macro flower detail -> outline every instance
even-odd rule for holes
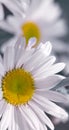
[[[3,3],[3,5],[4,5],[11,11],[13,15],[9,15],[6,17],[6,21],[5,19],[0,22],[0,29],[2,29],[10,33],[14,34],[15,37],[11,38],[10,42],[6,42],[2,48],[2,52],[3,52],[6,45],[11,43],[12,44],[14,39],[18,39],[16,38],[21,35],[25,37],[26,38],[26,42],[28,45],[28,42],[29,38],[34,37],[38,38],[37,39],[36,45],[37,43],[38,45],[40,41],[44,42],[48,40],[49,39],[53,44],[54,51],[60,52],[64,50],[66,45],[60,40],[59,39],[66,35],[67,30],[66,25],[64,19],[61,18],[62,13],[61,9],[58,4],[55,3],[54,0],[36,0],[38,1],[33,0],[29,1],[31,0],[25,1],[27,0],[18,0],[20,1],[14,0],[10,1],[8,0],[0,0],[1,7]],[[63,50],[62,48],[63,46]]]
[[[26,43],[28,43],[28,40],[32,37],[36,37],[37,39],[37,44],[40,40],[41,35],[40,37],[41,34],[39,33],[41,33],[39,27],[33,22],[29,22],[25,23],[24,26],[23,24],[21,28],[22,28],[23,35],[26,39]]]
[[[2,88],[3,94],[3,98],[7,100],[7,102],[8,102],[14,105],[18,105],[23,104],[27,102],[29,102],[27,101],[31,98],[34,91],[34,82],[31,75],[27,72],[20,68],[21,69],[15,69],[11,71],[8,72],[4,77],[2,81]]]
[[[32,48],[33,45],[35,45],[36,40],[33,38],[30,39],[28,44],[26,47],[26,43],[25,41],[21,36],[20,38],[14,46],[8,45],[4,53],[3,60],[0,56],[0,119],[1,117],[0,126],[0,130],[6,130],[8,127],[8,130],[20,130],[24,129],[29,130],[27,129],[38,130],[47,130],[47,126],[52,130],[54,130],[54,126],[50,119],[48,117],[44,112],[45,112],[53,116],[58,118],[63,121],[65,121],[69,118],[67,112],[53,102],[59,103],[57,102],[61,103],[68,102],[66,97],[64,95],[52,90],[61,80],[66,78],[56,73],[61,71],[65,67],[65,63],[58,63],[54,64],[55,60],[55,57],[50,55],[52,48],[52,46],[50,42],[46,42],[45,44],[41,43],[35,48]]]

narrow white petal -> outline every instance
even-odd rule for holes
[[[11,126],[12,130],[19,130],[18,121],[17,123],[18,119],[17,116],[17,112],[14,106],[13,109],[12,118],[12,122]]]
[[[7,46],[7,47],[4,54],[4,66],[6,71],[11,70],[9,69],[13,69],[14,65],[14,47],[12,46]]]
[[[7,105],[4,100],[0,100],[0,118],[2,116],[5,110]]]
[[[0,61],[0,75],[2,75],[3,76],[5,72],[4,67]]]
[[[22,115],[19,109],[17,107],[16,109],[17,119],[17,123],[19,127],[19,130],[24,130],[22,129],[26,130],[24,129],[29,130],[30,130],[31,129],[27,122],[23,116]],[[30,128],[30,129],[29,129],[29,128]]]
[[[32,123],[34,127],[34,128],[40,130],[39,123],[39,121],[37,117],[30,107],[29,106],[23,107],[25,106],[21,106],[22,110],[24,111],[27,116],[28,118],[29,116],[29,119]]]
[[[65,77],[58,75],[53,75],[51,76],[50,76],[46,78],[40,80],[38,79],[35,80],[35,84],[36,90],[41,91],[43,90],[41,89],[46,89],[47,90],[51,89],[57,85],[59,83],[61,83],[59,82],[65,78]]]
[[[26,43],[25,37],[24,39],[22,36],[19,36],[18,40],[16,41],[15,48],[16,52],[17,50],[17,49],[21,48],[25,49]]]
[[[1,56],[0,57],[0,63],[3,64],[3,60]]]
[[[1,87],[0,90],[0,101],[3,97],[3,93]]]
[[[37,48],[37,49],[41,49],[39,50],[47,56],[49,56],[51,52],[52,48],[52,46],[50,42],[49,41],[43,44],[43,42],[42,44],[41,42]]]
[[[30,59],[25,63],[24,68],[29,71],[30,71],[35,67],[36,69],[36,64],[38,64],[41,60],[43,56],[44,58],[44,55],[40,52],[42,51],[37,51],[33,53],[32,57],[30,57]]]
[[[15,111],[15,107],[13,106],[12,106],[12,112],[10,122],[8,128],[8,130],[20,130],[18,126],[17,117],[17,111]]]
[[[65,63],[58,63],[54,65],[53,65],[51,69],[48,71],[51,71],[51,74],[53,70],[55,74],[56,73],[57,73],[61,71],[65,68]]]
[[[50,60],[47,58],[48,55],[45,55],[43,50],[42,50],[42,48],[45,48],[46,49],[47,47],[45,48],[45,46],[48,46],[49,47],[49,45],[39,44],[39,46],[42,46],[42,47],[38,47],[30,59],[26,64],[26,65],[28,64],[28,65],[31,65],[32,66],[32,63],[35,66],[35,63],[37,63],[37,62],[40,63],[41,59],[43,60],[44,59],[45,61]],[[39,56],[37,57],[37,56]],[[35,62],[33,63],[33,62]],[[41,62],[41,63],[43,63]],[[46,58],[47,58],[47,59]],[[38,65],[39,65],[39,64]]]
[[[33,52],[33,50],[29,50],[31,51],[24,51],[22,56],[21,57],[18,61],[16,67],[20,67],[26,62],[29,60]]]
[[[44,69],[46,70],[46,67],[48,70],[47,66],[45,65],[49,65],[48,68],[50,66],[55,62],[56,58],[53,56],[47,57],[43,55],[42,62],[40,58],[37,62],[36,60],[36,64],[35,62],[34,66],[32,70],[32,73],[33,75],[37,73],[38,71],[38,74],[41,69],[41,72],[43,68]],[[35,59],[36,59],[36,58],[35,57]]]
[[[48,56],[50,55],[52,48],[52,44],[48,41],[45,43],[44,44],[46,47],[43,52]]]
[[[54,126],[51,121],[43,111],[37,106],[34,102],[30,101],[29,104],[32,108],[33,110],[37,115],[41,121],[41,122],[45,124],[52,130],[54,130]]]
[[[19,107],[19,109],[22,115],[25,119],[31,128],[35,130],[35,129],[31,121],[27,115],[21,107]]]
[[[50,90],[48,91],[44,89],[45,90],[37,91],[36,89],[36,93],[39,95],[41,95],[46,98],[52,101],[66,104],[69,104],[69,102],[67,98],[67,96],[55,91]]]
[[[14,19],[13,16],[9,16],[8,18],[7,16],[7,23],[10,27],[11,25],[11,31],[13,28],[13,33],[14,33],[18,34],[16,35],[21,34],[21,30],[22,20],[23,19],[19,16],[20,17],[14,16]]]
[[[40,74],[46,71],[48,71],[49,67],[51,67],[51,66],[55,61],[56,60],[54,56],[49,57],[49,60],[44,63],[45,64],[41,66],[33,72],[34,77],[36,77]]]
[[[31,49],[36,43],[37,39],[34,37],[32,38],[30,38],[28,42],[28,44],[26,48],[27,49]]]
[[[49,69],[48,67],[48,71],[46,68],[46,71],[42,72],[41,72],[36,76],[37,75],[33,76],[37,79],[37,78],[40,79],[45,78],[52,75],[57,73],[64,69],[65,65],[64,63],[58,63],[54,65],[52,65]]]
[[[51,23],[57,19],[58,17],[59,15],[60,17],[61,11],[58,5],[54,4],[55,3],[51,1],[53,0],[45,0],[43,1],[42,1],[39,7],[34,13],[31,17],[33,20],[38,20],[42,19],[48,23],[50,23],[51,21]]]
[[[46,125],[44,125],[41,123],[39,123],[40,127],[40,130],[47,130],[47,129]],[[44,128],[44,126],[45,126],[45,127]]]
[[[0,89],[2,87],[1,82],[2,84],[2,76],[0,74]]]
[[[44,124],[43,128],[44,126],[44,130],[47,130],[47,128]]]
[[[1,120],[0,125],[1,130],[4,130],[8,128],[11,118],[12,112],[12,106],[8,104],[4,113],[3,112],[3,116]]]
[[[11,1],[7,0],[6,3],[4,0],[0,2],[3,3],[15,16],[20,16],[18,15],[22,14],[23,11],[22,6],[20,6],[19,2],[14,0],[15,1]],[[9,5],[9,6],[8,7],[8,5]]]
[[[4,11],[2,5],[0,3],[0,21],[3,20],[4,16]]]
[[[50,63],[49,64],[49,65],[53,64],[55,61],[55,57],[53,56],[48,57],[43,53],[44,52],[40,50],[36,50],[33,54],[31,58],[30,56],[30,60],[29,58],[28,62],[25,63],[24,68],[29,71],[31,71],[37,73],[35,72],[40,71],[41,67],[44,68],[42,67],[46,66],[46,64]],[[42,58],[42,62],[41,60]],[[47,63],[47,62],[48,62],[49,63]],[[43,64],[44,64],[44,65],[43,66]]]
[[[68,115],[67,112],[60,107],[55,104],[47,99],[41,96],[35,94],[34,98],[33,96],[34,101],[36,101],[39,105],[40,103],[40,105],[44,110],[45,111],[50,114],[56,117],[61,119],[62,120],[67,120],[68,119]]]
[[[21,37],[20,36],[15,45],[15,66],[17,64],[18,60],[19,58],[20,60],[20,58],[23,54],[24,48],[25,50],[26,43],[25,38]],[[17,50],[18,50],[18,51],[17,52]]]

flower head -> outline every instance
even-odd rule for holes
[[[57,73],[64,69],[65,64],[63,63],[58,63],[54,64],[55,60],[55,57],[50,55],[52,47],[51,43],[50,42],[46,43],[45,44],[41,43],[36,47],[38,48],[32,48],[32,47],[35,43],[36,42],[34,38],[30,39],[28,44],[26,47],[26,44],[22,37],[18,41],[18,45],[17,43],[13,46],[7,46],[6,51],[5,49],[3,60],[0,56],[0,107],[0,119],[1,117],[0,125],[0,129],[3,130],[10,129],[14,130],[21,129],[19,130],[26,129],[41,130],[39,129],[47,130],[47,126],[52,130],[54,130],[54,126],[51,121],[48,117],[44,112],[61,119],[59,120],[67,120],[68,116],[67,112],[60,107],[55,104],[54,102],[60,102],[64,103],[67,100],[65,96],[59,93],[52,90],[51,89],[55,87],[64,77],[60,75],[56,74]]]
[[[5,20],[1,22],[0,23],[0,28],[4,29],[9,32],[14,34],[14,35],[18,37],[20,35],[24,36],[26,38],[26,42],[28,45],[28,42],[29,38],[34,37],[38,38],[37,39],[36,44],[39,44],[40,41],[44,42],[49,39],[54,45],[54,50],[61,51],[65,49],[64,44],[57,38],[64,36],[66,34],[66,30],[65,21],[59,17],[61,17],[61,11],[60,7],[56,4],[55,4],[53,0],[36,0],[38,1],[32,0],[26,1],[18,0],[20,1],[14,0],[11,1],[7,0],[1,0],[1,4],[2,3],[13,13],[12,17],[10,14],[6,19],[6,22]],[[60,45],[62,45],[63,47],[63,49],[62,48]],[[3,48],[4,50],[4,47]]]

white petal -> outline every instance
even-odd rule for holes
[[[40,72],[38,75],[37,74],[33,76],[37,79],[38,78],[39,79],[45,78],[47,77],[57,73],[64,69],[65,65],[64,63],[58,63],[51,66],[50,68],[48,68],[48,70],[46,69],[46,71],[43,72]],[[36,75],[37,75],[37,76]]]
[[[5,110],[7,105],[4,100],[0,100],[0,117],[1,117]]]
[[[18,16],[20,17],[14,16],[8,16],[7,19],[7,23],[11,28],[11,32],[13,28],[13,32],[16,34],[21,34],[21,30],[22,32],[21,27],[21,26],[23,22],[23,21],[22,17]]]
[[[44,124],[43,128],[44,126],[44,130],[47,130],[47,128]]]
[[[48,41],[47,42],[43,44],[44,43],[40,43],[37,48],[38,50],[39,48],[42,52],[43,53],[47,56],[49,56],[51,52],[52,48],[52,44]]]
[[[33,11],[34,13],[37,8],[38,10],[38,7],[41,3],[41,1],[39,0],[36,2],[35,0],[31,1],[26,0],[28,1],[25,0],[25,3],[23,0],[21,1],[23,6],[23,7],[26,12],[27,10],[27,17],[30,17],[31,15],[30,14],[34,15],[33,14]],[[29,15],[30,16],[28,16],[28,15]]]
[[[36,20],[34,21],[41,20],[42,19],[48,23],[51,22],[51,23],[58,18],[58,15],[59,17],[61,12],[59,6],[55,4],[54,3],[52,0],[45,0],[43,1],[42,1],[41,5],[39,7],[34,13],[31,17],[31,19]]]
[[[55,62],[56,58],[53,56],[47,57],[43,56],[42,61],[41,60],[37,60],[39,61],[35,63],[37,64],[34,64],[34,67],[32,71],[32,74],[36,74],[38,72],[39,74],[39,70],[43,70],[45,66],[45,71],[47,67],[46,65],[48,65],[48,68],[50,66]]]
[[[29,71],[33,70],[31,69],[35,67],[36,69],[36,66],[39,62],[40,64],[40,62],[43,56],[43,59],[45,59],[44,55],[42,54],[40,50],[33,53],[33,54],[28,61],[24,64],[24,68]]]
[[[4,67],[1,62],[0,64],[0,75],[2,75],[3,76],[5,72]]]
[[[35,130],[35,129],[31,121],[25,112],[21,107],[20,105],[19,109],[22,115],[25,119],[31,128]]]
[[[53,75],[51,76],[50,76],[46,78],[40,80],[38,79],[35,80],[35,86],[37,89],[35,90],[42,91],[44,88],[44,90],[48,90],[53,88],[54,87],[59,83],[60,83],[61,80],[65,79],[65,77],[58,75]]]
[[[7,105],[5,112],[4,111],[3,116],[1,120],[0,125],[1,130],[4,130],[8,128],[11,118],[12,112],[12,106],[8,104]]]
[[[19,130],[17,119],[17,111],[15,111],[15,107],[13,107],[12,110],[12,115],[11,120],[9,126],[9,130]]]
[[[68,115],[67,112],[52,102],[41,96],[35,94],[34,99],[33,97],[34,101],[36,101],[44,110],[45,111],[50,114],[54,116],[55,117],[60,118],[62,120],[67,120],[68,119]]]
[[[36,43],[37,39],[34,37],[32,38],[30,38],[28,42],[28,44],[26,48],[27,49],[31,49]]]
[[[3,93],[1,87],[0,90],[0,101],[3,97]]]
[[[14,109],[16,110],[17,120],[17,122],[14,122],[18,124],[19,128],[19,130],[24,130],[22,129],[26,130],[24,129],[29,130],[29,126],[25,119],[22,115],[18,108]],[[14,130],[15,130],[15,129],[14,128]],[[16,130],[17,130],[17,129],[16,128]]]
[[[21,48],[25,49],[26,43],[25,37],[24,39],[22,36],[19,36],[18,40],[16,41],[15,48],[16,52],[18,50],[16,49],[21,49]]]
[[[61,71],[65,68],[65,63],[58,63],[54,65],[53,65],[50,71],[52,71],[53,69],[54,73],[57,73]]]
[[[0,62],[2,65],[3,62],[3,60],[0,54]]]
[[[25,113],[29,119],[32,123],[35,129],[36,129],[40,130],[39,123],[39,121],[37,117],[30,107],[28,105],[27,107],[21,106],[22,109]]]
[[[6,71],[10,70],[14,68],[14,47],[12,46],[7,46],[7,47],[4,53],[4,66]]]
[[[40,130],[47,130],[47,128],[45,124],[44,126],[40,121],[39,126],[40,124]],[[45,126],[45,128],[43,127]]]
[[[0,21],[3,20],[4,16],[4,11],[2,5],[0,3]]]
[[[55,61],[55,57],[54,56],[48,57],[46,57],[48,56],[44,54],[43,51],[42,51],[39,49],[38,49],[33,53],[32,57],[30,57],[29,61],[25,63],[24,68],[29,71],[34,71],[36,74],[37,70],[42,69],[39,67],[43,67],[43,63],[45,67],[45,64],[51,60],[51,64],[53,64]],[[42,62],[41,60],[42,58]],[[49,62],[49,64],[50,64],[50,63]],[[35,72],[35,70],[36,70],[36,71]]]
[[[23,51],[23,55],[21,57],[18,61],[16,67],[21,67],[24,63],[28,61],[32,55],[33,51],[34,50],[29,50],[31,51]]]
[[[0,74],[0,88],[2,88],[2,84],[1,86],[2,80],[2,76]]]
[[[15,16],[17,16],[21,15],[23,11],[22,6],[21,7],[19,2],[14,0],[14,1],[5,0],[7,1],[3,0],[0,2],[3,3]],[[9,6],[8,7],[8,5],[9,5]]]
[[[68,102],[66,95],[64,95],[58,92],[50,90],[48,91],[44,89],[45,90],[37,91],[36,89],[36,94],[40,95],[52,101],[57,102],[64,103],[65,104],[69,104],[69,100]]]
[[[54,130],[54,127],[52,123],[48,117],[46,115],[34,102],[30,101],[29,104],[32,108],[34,110],[32,111],[36,111],[35,112],[41,121],[41,122],[46,124],[51,130]]]
[[[34,77],[38,77],[36,76],[46,71],[48,71],[49,67],[51,67],[51,65],[55,62],[56,58],[53,56],[49,57],[49,59],[43,64],[45,65],[42,65],[37,69],[33,72]]]
[[[21,37],[19,37],[15,45],[15,66],[17,64],[18,60],[19,58],[20,60],[20,58],[23,54],[24,48],[25,50],[26,43],[25,38]],[[17,50],[18,50],[18,51],[17,52]]]

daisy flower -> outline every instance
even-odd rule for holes
[[[30,5],[31,9],[33,5],[34,7],[34,9],[40,4],[42,0],[37,0],[37,5],[35,1],[35,0],[32,1],[28,0],[9,0],[11,1],[7,0],[0,0],[0,9],[1,13],[0,20],[4,18],[4,12],[5,14],[4,9],[2,5],[4,5],[7,9],[13,13],[13,15],[18,16],[19,16],[19,15],[23,17],[23,15],[24,17],[27,10],[29,7]],[[8,5],[9,5],[9,6],[8,7]],[[33,10],[32,9],[32,11],[33,11]]]
[[[48,43],[46,42],[45,44],[41,43],[36,47],[38,48],[32,48],[36,41],[35,38],[31,38],[29,41],[28,45],[26,46],[25,40],[22,38],[20,38],[14,46],[8,45],[4,53],[3,60],[0,56],[0,119],[1,117],[0,126],[0,130],[6,130],[8,127],[8,130],[24,130],[22,129],[29,130],[29,129],[36,130],[47,130],[47,126],[52,130],[54,130],[54,126],[50,119],[48,118],[47,114],[43,113],[45,112],[64,121],[68,119],[68,115],[67,112],[53,102],[59,103],[58,102],[62,103],[67,102],[67,98],[63,95],[59,93],[52,90],[64,77],[58,74],[57,73],[64,69],[65,64],[63,63],[58,63],[54,64],[55,60],[55,57],[50,55],[52,47],[51,43],[49,41]]]
[[[13,14],[13,16],[8,16],[6,20],[0,22],[0,28],[4,29],[9,32],[14,34],[14,35],[18,37],[20,34],[26,38],[26,43],[28,43],[29,38],[34,37],[38,38],[37,39],[37,43],[41,42],[40,41],[44,42],[48,40],[49,39],[53,44],[54,50],[57,50],[61,52],[64,49],[65,49],[64,43],[63,43],[59,40],[58,39],[66,34],[66,29],[65,22],[60,18],[61,14],[61,10],[59,6],[56,4],[55,4],[53,0],[40,0],[35,1],[35,0],[30,1],[32,2],[23,0],[25,1],[20,0],[20,1],[12,0],[4,0],[0,2],[3,3]],[[3,49],[4,51],[4,46]],[[63,46],[63,49],[62,48]]]

